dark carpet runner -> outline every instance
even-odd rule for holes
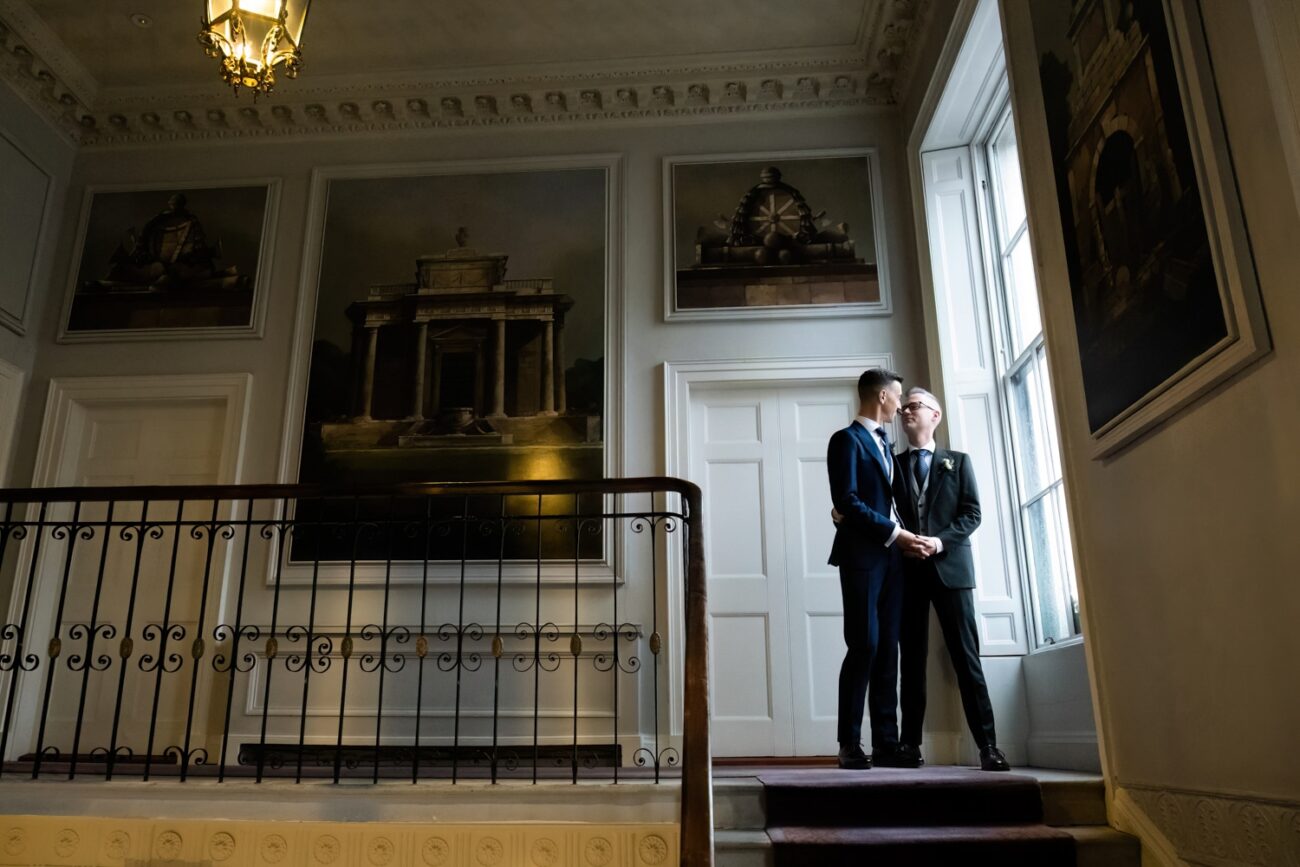
[[[768,833],[773,843],[774,867],[866,867],[980,867],[1073,867],[1075,861],[1073,837],[1043,824],[1041,793],[1036,779],[1012,774],[991,774],[963,768],[938,767],[910,770],[878,768],[866,771],[818,770],[775,770],[758,775],[765,787]]]

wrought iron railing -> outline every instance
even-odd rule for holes
[[[426,484],[344,489],[295,485],[13,489],[0,491],[0,580],[12,588],[9,618],[0,632],[1,774],[63,779],[332,778],[523,781],[681,777],[682,864],[711,864],[712,826],[704,569],[697,487],[673,478],[600,481]]]

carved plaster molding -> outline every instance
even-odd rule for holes
[[[489,127],[522,128],[615,121],[632,122],[687,117],[723,117],[797,110],[807,112],[853,109],[890,103],[887,96],[867,89],[865,76],[843,73],[832,76],[808,75],[786,78],[700,80],[683,84],[633,85],[544,90],[457,91],[359,99],[283,99],[272,103],[224,102],[186,108],[86,112],[78,122],[80,144],[93,147],[217,139],[242,139]]]
[[[0,76],[76,143],[88,147],[111,147],[201,140],[252,139],[493,127],[516,128],[609,122],[652,122],[680,118],[723,118],[779,112],[836,113],[895,103],[897,76],[904,70],[919,16],[928,12],[932,0],[878,0],[866,3],[855,45],[820,53],[782,51],[766,57],[749,54],[628,66],[588,64],[511,69],[479,69],[441,75],[386,75],[286,82],[270,100],[236,99],[222,89],[114,87],[97,93],[75,77],[82,68],[56,44],[50,61],[30,34],[45,25],[15,19],[11,13],[25,4],[0,0]],[[59,72],[73,67],[73,76]]]
[[[48,119],[68,139],[79,143],[81,136],[77,120],[89,111],[88,105],[37,53],[5,20],[0,19],[0,76],[33,108]]]
[[[98,94],[98,84],[92,75],[74,56],[27,2],[20,0],[0,0],[0,21],[6,22],[9,28],[19,34],[33,53],[41,58],[41,63],[53,73],[86,104],[93,104]]]
[[[935,22],[935,0],[916,0],[915,8],[895,72],[889,84],[894,101],[899,102],[910,89],[918,70],[919,55],[929,33]]]
[[[1123,786],[1125,790],[1173,845],[1183,860],[1212,867],[1246,867],[1252,865],[1300,867],[1300,803],[1258,800],[1207,793],[1142,786]]]
[[[268,864],[357,865],[379,867],[442,867],[446,865],[556,867],[564,863],[584,867],[675,867],[680,859],[677,825],[485,823],[481,824],[210,821],[194,819],[116,819],[82,816],[6,816],[0,831],[0,864],[66,863],[116,865],[168,862],[219,864],[223,867],[264,867]]]

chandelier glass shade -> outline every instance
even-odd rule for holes
[[[251,89],[255,95],[273,92],[278,68],[289,78],[296,78],[301,65],[300,46],[310,0],[204,0],[202,29],[197,37],[208,56],[219,60],[222,80],[238,91],[242,86]]]

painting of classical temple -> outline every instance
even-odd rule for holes
[[[602,478],[604,473],[605,199],[603,170],[570,171],[331,181],[299,471],[300,481],[340,484]],[[500,510],[500,504],[483,504],[484,511]]]
[[[702,314],[706,311],[809,310],[824,308],[829,314],[848,306],[879,305],[882,297],[873,208],[871,157],[857,156],[752,161],[704,162],[685,157],[671,165],[673,264],[670,313]]]
[[[68,307],[65,335],[73,339],[108,333],[160,336],[173,331],[193,333],[193,329],[233,329],[251,332],[260,261],[265,257],[264,245],[270,188],[266,185],[213,188],[183,188],[93,192],[84,217],[80,262]]]
[[[1094,433],[1228,338],[1228,329],[1211,253],[1207,223],[1181,99],[1170,32],[1161,0],[1048,0],[1033,3],[1032,14],[1068,264],[1090,426]]]

